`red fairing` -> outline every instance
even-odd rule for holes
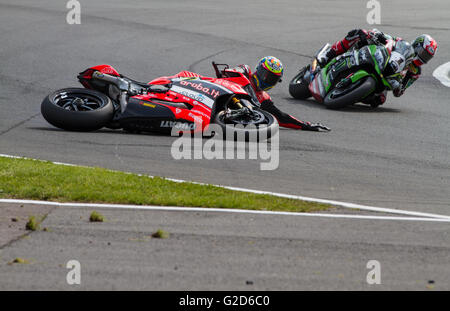
[[[174,75],[165,77],[160,77],[149,82],[149,84],[167,84],[171,82],[170,78],[171,79],[178,78],[196,78],[218,84],[228,89],[237,94],[247,95],[247,92],[242,88],[250,83],[248,79],[240,75],[236,77],[224,78],[214,78],[200,75],[200,74],[188,71],[182,71]]]
[[[324,102],[323,101],[323,99],[320,93],[320,91],[319,82],[320,78],[316,78],[310,83],[309,88],[309,89],[313,97],[320,103]]]
[[[158,84],[165,85],[171,83],[171,80],[165,77],[159,77],[161,78],[157,78],[149,82],[148,84]]]
[[[100,65],[93,67],[89,68],[91,69],[102,72],[102,73],[116,76],[120,76],[118,72],[111,66],[106,64],[102,65]]]
[[[80,81],[80,82],[84,87],[88,89],[92,89],[92,88],[89,82],[92,78],[92,74],[97,71],[99,71],[105,74],[115,75],[116,76],[120,76],[118,72],[111,66],[106,64],[102,65],[91,67],[81,73],[78,77]]]
[[[231,78],[220,78],[222,79],[215,78],[211,78],[210,81],[217,84],[221,85],[228,89],[237,94],[245,95],[248,93],[241,87],[241,83],[245,83],[242,85],[244,86],[249,84],[249,80],[244,77],[233,77]]]
[[[199,102],[189,97],[181,96],[175,92],[170,90],[166,93],[151,93],[144,95],[138,95],[134,97],[145,101],[154,103],[154,104],[166,107],[172,111],[174,115],[177,120],[183,120],[190,121],[197,124],[201,122],[201,126],[196,126],[195,132],[203,130],[210,124],[211,114],[211,109]],[[192,106],[192,109],[178,108],[173,106],[169,104],[165,104],[159,101],[154,100],[161,100],[170,102],[175,103],[186,103]],[[154,80],[148,84],[166,84],[162,82],[172,82],[165,77],[161,77]]]

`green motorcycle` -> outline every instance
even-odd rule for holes
[[[393,72],[389,63],[391,56],[393,47],[395,42],[391,38],[385,45],[377,44],[367,45],[359,49],[351,50],[337,57],[332,60],[322,68],[318,65],[318,55],[325,52],[329,48],[329,44],[325,45],[316,56],[311,64],[301,69],[299,73],[291,80],[289,87],[289,91],[292,97],[299,99],[306,99],[312,96],[319,102],[324,104],[328,109],[337,109],[360,102],[364,102],[364,100],[374,94],[380,93],[386,90],[392,90],[391,79],[400,76],[401,72]],[[373,107],[377,107],[378,104],[367,101]],[[389,70],[389,81],[386,77]]]

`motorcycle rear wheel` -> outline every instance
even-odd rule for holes
[[[289,88],[289,92],[292,97],[296,99],[306,99],[312,96],[308,86],[309,86],[309,79],[305,79],[305,75],[309,70],[310,66],[308,65],[300,70],[300,72],[290,81]]]
[[[111,99],[103,93],[93,90],[81,88],[67,88],[53,92],[44,99],[41,105],[41,112],[46,121],[54,126],[65,130],[76,131],[92,131],[97,130],[105,126],[112,120],[114,109]]]

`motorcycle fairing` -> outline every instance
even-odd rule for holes
[[[160,132],[169,135],[173,127],[174,127],[180,130],[186,130],[191,131],[199,130],[195,121],[197,117],[192,113],[186,112],[186,109],[171,107],[149,100],[145,100],[138,98],[136,96],[129,99],[126,110],[122,113],[117,114],[114,121],[116,121],[125,129],[135,131]]]
[[[174,127],[183,130],[191,130],[198,131],[203,130],[210,124],[216,101],[220,96],[233,94],[233,92],[223,86],[201,79],[194,77],[188,78],[176,78],[170,79],[171,86],[169,91],[165,93],[151,93],[143,95],[137,95],[130,98],[127,108],[124,113],[119,115],[118,119],[121,123],[132,123],[139,121],[140,126],[139,130],[165,132],[169,132]]]
[[[309,86],[312,95],[317,101],[322,102],[325,97],[331,89],[335,87],[338,82],[345,78],[351,79],[352,83],[353,83],[367,76],[375,76],[366,71],[365,69],[375,67],[378,74],[379,70],[376,61],[372,56],[375,52],[376,46],[367,46],[360,49],[347,52],[334,59],[317,74]]]
[[[105,82],[92,79],[92,74],[97,71],[107,74],[116,76],[120,76],[116,69],[109,65],[104,64],[92,67],[91,67],[80,73],[77,77],[79,81],[85,88],[90,89],[98,90],[102,92],[107,94],[108,92],[109,85]]]
[[[160,77],[148,83],[142,83],[126,78],[140,86],[161,84],[170,86],[169,90],[163,93],[157,92],[152,92],[131,96],[124,112],[116,113],[113,121],[127,129],[139,131],[145,131],[170,132],[173,127],[183,130],[201,131],[208,127],[215,112],[217,101],[222,96],[238,95],[243,98],[253,99],[244,88],[251,83],[244,75],[230,70],[230,76],[221,78],[203,77],[198,74],[185,71],[171,77]],[[101,65],[90,68],[79,74],[78,79],[86,88],[95,89],[109,95],[114,99],[118,97],[118,93],[112,94],[110,85],[98,79],[93,79],[92,74],[97,71],[107,74],[123,77],[110,65]]]

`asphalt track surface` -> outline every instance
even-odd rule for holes
[[[424,69],[422,78],[400,99],[389,97],[386,105],[374,110],[361,106],[331,112],[311,101],[297,101],[289,98],[287,83],[323,44],[341,38],[351,29],[358,27],[368,28],[366,1],[227,1],[82,1],[81,25],[67,25],[65,1],[0,1],[1,46],[0,92],[0,153],[128,171],[210,183],[264,190],[408,210],[450,215],[450,125],[449,90],[432,77],[433,70],[450,59],[448,0],[430,1],[424,9],[423,0],[382,2],[382,24],[376,28],[409,40],[422,33],[430,33],[439,43],[438,55]],[[52,90],[77,85],[76,74],[88,67],[108,62],[125,75],[144,81],[185,69],[212,75],[211,61],[253,65],[264,55],[274,55],[282,60],[286,68],[285,81],[270,92],[277,106],[303,120],[320,121],[334,129],[328,134],[281,129],[280,134],[280,165],[276,171],[259,171],[259,161],[241,160],[173,160],[170,153],[173,138],[155,135],[137,135],[107,130],[90,133],[65,132],[53,128],[40,116],[40,101]],[[383,281],[384,289],[422,289],[429,279],[439,279],[435,287],[450,289],[448,224],[440,223],[314,219],[292,219],[288,217],[252,217],[247,216],[201,215],[187,218],[183,213],[141,212],[143,219],[167,228],[198,256],[190,262],[184,274],[186,284],[164,274],[155,289],[240,289],[241,280],[229,276],[228,272],[261,279],[255,289],[365,289],[365,264],[373,257],[382,257],[381,266],[396,272],[389,283]],[[46,256],[52,246],[42,232],[2,248],[0,273],[2,289],[23,288],[23,280],[32,273],[37,283],[48,288],[65,288],[61,283],[50,282],[52,270],[31,265],[26,268],[29,273],[12,273],[4,263],[25,248],[31,257]],[[109,261],[111,270],[95,274],[98,280],[85,284],[87,288],[100,288],[115,278],[128,278],[137,271],[121,259],[121,248],[110,251],[91,248],[92,254]],[[51,213],[46,221],[57,227],[66,225],[74,230],[66,238],[76,244],[83,231],[68,221],[79,211],[62,209]],[[247,243],[258,237],[260,252],[268,251],[263,263],[275,268],[266,274],[268,266],[251,266],[258,256],[248,252]],[[114,218],[123,219],[123,230],[133,232],[135,220],[129,211],[115,212]],[[159,259],[182,258],[183,254],[175,242]],[[132,245],[134,260],[145,258],[147,246],[137,243]],[[151,284],[143,283],[118,282],[114,288],[149,288]],[[308,283],[314,263],[329,272]],[[107,226],[101,228],[113,245],[120,233]],[[217,245],[227,256],[222,257],[201,245],[204,237],[206,245]],[[153,261],[151,273],[166,270]],[[61,242],[78,255],[77,247]],[[38,244],[48,245],[48,252],[42,251]],[[295,260],[302,253],[306,261]],[[98,229],[90,231],[94,240]],[[348,269],[339,273],[339,266]]]

